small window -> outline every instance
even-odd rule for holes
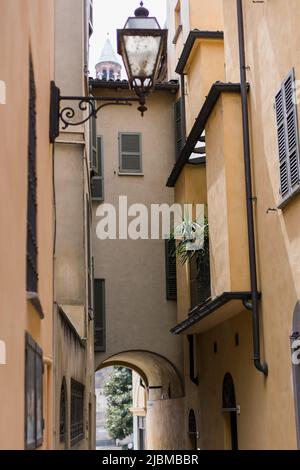
[[[176,161],[179,157],[182,149],[184,145],[183,129],[182,125],[182,102],[181,97],[174,105],[175,127],[175,153]]]
[[[28,333],[26,334],[25,367],[25,448],[29,450],[38,448],[42,445],[43,439],[43,354],[41,349]]]
[[[71,382],[71,442],[72,446],[73,446],[84,438],[84,386],[80,383],[72,379]]]
[[[277,127],[277,133],[279,157],[280,187],[281,200],[285,201],[290,195],[299,190],[300,184],[299,142],[298,131],[298,125],[296,99],[294,86],[295,80],[294,70],[293,69],[282,84],[281,88],[277,94],[275,99],[275,103]]]
[[[104,183],[103,160],[103,141],[101,136],[97,136],[97,171],[96,175],[92,177],[91,184],[91,189],[92,199],[96,201],[103,201],[104,199]]]
[[[97,174],[98,166],[97,144],[97,132],[96,119],[93,115],[90,122],[90,167],[92,175]]]
[[[38,251],[37,228],[37,185],[36,162],[37,157],[36,154],[36,91],[34,73],[32,60],[30,56],[29,69],[29,87],[28,120],[29,118],[28,127],[28,178],[27,201],[27,281],[26,279],[27,292],[36,293],[38,292]]]
[[[95,279],[94,282],[94,331],[95,329],[94,335],[95,351],[100,352],[105,351],[105,280]]]
[[[170,239],[165,241],[166,273],[166,282],[167,300],[177,300],[177,285],[176,262],[176,240]]]
[[[141,135],[133,133],[120,133],[119,136],[120,158],[120,173],[141,173],[142,171],[141,141]]]
[[[67,437],[67,389],[65,379],[63,379],[62,386],[61,385],[60,406],[60,443],[66,443]]]

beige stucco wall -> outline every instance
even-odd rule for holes
[[[183,450],[184,434],[183,398],[170,400],[161,400],[148,403],[147,414],[147,432],[146,437],[148,450]]]
[[[0,79],[6,82],[6,105],[0,105],[0,138],[1,142],[0,165],[0,180],[1,192],[0,211],[2,219],[0,238],[1,265],[0,270],[1,293],[0,300],[0,320],[1,326],[0,339],[6,343],[7,353],[7,364],[0,367],[0,382],[1,396],[0,445],[1,449],[24,449],[24,375],[25,353],[25,331],[28,331],[43,350],[44,357],[49,359],[49,365],[53,359],[52,342],[52,307],[53,295],[52,284],[53,280],[52,261],[53,244],[52,167],[52,154],[49,142],[49,123],[50,81],[53,77],[53,6],[52,1],[24,0],[0,1],[0,35],[1,41],[0,60],[1,66]],[[37,94],[37,124],[38,234],[39,256],[38,260],[39,278],[39,295],[45,317],[42,321],[37,312],[26,300],[26,254],[28,119],[29,58],[30,50],[32,54]],[[52,448],[52,369],[50,365],[44,376],[44,409],[45,427],[43,448]],[[17,76],[18,86],[13,85]]]
[[[95,278],[106,279],[106,333],[107,341],[105,354],[96,354],[96,368],[105,359],[119,352],[130,350],[144,350],[157,353],[167,358],[180,370],[181,366],[181,339],[171,337],[169,331],[176,322],[176,302],[166,300],[165,259],[165,240],[98,240],[96,236],[96,227],[101,218],[96,216],[97,205],[96,201],[93,205],[93,242]],[[113,204],[118,211],[119,195],[128,195],[128,206],[135,203],[143,203],[150,209],[150,205],[166,203],[172,205],[174,201],[174,191],[165,187],[169,169],[174,161],[173,110],[173,94],[157,91],[151,95],[147,101],[148,110],[142,119],[135,106],[128,108],[113,107],[103,110],[98,121],[98,133],[103,136],[104,176],[105,203]],[[142,136],[142,148],[143,176],[118,176],[119,163],[118,132],[140,132]],[[107,93],[104,89],[93,93]]]

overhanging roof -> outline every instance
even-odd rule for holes
[[[220,40],[224,39],[224,33],[221,31],[206,31],[195,29],[190,32],[187,39],[177,65],[176,69],[176,73],[180,74],[184,73],[184,70],[189,59],[191,53],[193,49],[195,42],[200,39],[209,39]]]
[[[174,187],[179,176],[185,164],[188,163],[190,157],[193,152],[200,137],[205,129],[206,124],[215,105],[221,93],[225,92],[236,93],[240,93],[241,89],[239,83],[231,83],[216,82],[212,86],[200,111],[192,129],[182,150],[175,164],[167,182],[167,187]]]
[[[126,80],[112,80],[98,79],[90,78],[89,82],[92,88],[107,89],[125,90],[129,90],[129,82]],[[179,89],[178,80],[172,80],[167,82],[160,82],[156,83],[155,90],[158,91],[169,91],[175,94]]]
[[[200,333],[208,330],[240,313],[246,309],[243,302],[251,301],[251,292],[224,292],[223,294],[198,306],[191,310],[188,318],[174,327],[171,331],[172,334],[177,335],[183,333],[187,334]]]

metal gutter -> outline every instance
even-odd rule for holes
[[[180,75],[184,72],[185,67],[188,61],[193,48],[195,43],[199,39],[203,39],[224,40],[224,31],[205,31],[196,29],[191,31],[190,31],[183,49],[182,53],[180,57],[175,71]]]
[[[251,292],[224,292],[223,294],[196,307],[190,311],[188,318],[174,327],[174,328],[170,330],[172,334],[177,335],[182,333],[202,320],[229,302],[233,300],[239,300],[243,303],[250,301],[252,296]]]
[[[90,87],[97,89],[107,89],[124,90],[128,90],[130,89],[128,80],[105,80],[89,78]],[[172,80],[168,82],[158,82],[155,87],[155,91],[169,91],[175,94],[179,89],[179,85],[178,80]]]
[[[175,164],[167,182],[167,187],[174,187],[179,176],[185,164],[188,163],[190,157],[193,152],[200,137],[205,129],[206,124],[216,103],[221,93],[225,92],[236,93],[240,93],[241,91],[240,84],[234,83],[215,82],[212,86],[196,120],[193,127],[181,152],[178,159]]]
[[[251,166],[251,161],[250,140],[247,83],[246,71],[245,48],[243,9],[242,0],[237,0],[237,9],[238,31],[240,66],[241,87],[242,109],[243,131],[244,156],[245,172],[246,196],[248,233],[249,257],[250,269],[251,291],[251,301],[244,305],[252,312],[253,342],[253,356],[254,364],[257,370],[267,376],[268,374],[268,366],[266,362],[261,363],[260,342],[259,309],[258,306],[259,294],[258,296],[257,277],[256,252],[255,239],[254,217],[253,210],[253,200]]]

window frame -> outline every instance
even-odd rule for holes
[[[105,352],[106,350],[106,280],[102,278],[94,278],[94,333],[94,348],[95,352]],[[103,328],[96,328],[96,314],[97,316],[96,307],[96,302],[95,297],[97,289],[96,288],[96,282],[98,282],[102,284],[102,295],[103,293],[102,302],[102,316]],[[103,339],[103,345],[96,345],[96,334],[97,330],[102,331]]]
[[[71,379],[71,399],[70,422],[70,433],[71,445],[72,447],[84,439],[85,435],[85,428],[84,424],[85,418],[85,386],[81,383],[72,378]],[[74,406],[74,399],[82,401],[82,406],[80,410],[81,419],[79,421],[77,414],[75,417],[75,423],[74,420],[74,410],[73,406],[77,407],[76,406],[76,402]],[[81,428],[81,432],[77,432],[74,434],[74,427]]]
[[[295,197],[300,191],[300,158],[299,135],[299,127],[297,103],[293,101],[293,107],[289,110],[286,109],[286,95],[285,86],[290,78],[292,82],[292,89],[293,97],[296,98],[295,87],[294,89],[295,77],[295,70],[293,67],[282,82],[281,86],[275,96],[275,105],[274,103],[275,112],[277,145],[278,159],[279,183],[279,191],[281,200],[278,205],[278,209],[283,209],[291,199]],[[296,147],[290,151],[289,144],[288,120],[291,115],[294,115]],[[296,154],[298,173],[298,182],[292,186],[291,175],[291,158],[294,152]],[[286,167],[287,191],[284,195],[282,189],[283,189],[282,168]],[[282,100],[282,105],[283,116],[281,120],[279,118],[279,112],[277,106],[278,98]],[[281,154],[283,150],[282,143],[282,137],[284,140],[284,157]],[[283,126],[283,134],[280,135],[279,131]],[[281,147],[280,144],[280,139],[281,141]]]
[[[118,136],[119,146],[119,175],[131,176],[132,175],[142,175],[143,173],[143,161],[142,154],[143,156],[142,145],[142,133],[138,132],[119,132]],[[139,138],[139,152],[122,152],[122,136],[124,136],[125,135],[129,135],[138,136]],[[124,154],[126,155],[135,156],[139,156],[140,160],[140,168],[139,170],[129,169],[123,169],[122,166],[122,158]]]
[[[26,331],[25,338],[25,409],[25,420],[24,424],[25,430],[25,450],[33,450],[43,446],[43,441],[44,422],[43,413],[43,376],[44,372],[43,355],[43,351],[30,335]],[[33,415],[34,425],[34,438],[32,442],[27,441],[29,437],[28,434],[29,428],[28,420],[29,416],[28,401],[29,384],[28,366],[34,366],[33,378],[34,377],[33,387],[34,417]],[[40,420],[41,436],[38,435],[38,404],[40,407],[40,413],[41,415]],[[27,362],[30,348],[34,355],[34,364],[31,362]],[[40,360],[41,372],[40,377],[37,376],[37,361]],[[38,377],[40,380],[40,401],[39,403],[37,395],[38,393]]]
[[[177,301],[178,294],[177,285],[177,268],[176,245],[176,240],[171,238],[165,240],[165,266],[166,288],[166,299],[169,301]],[[175,273],[174,277],[170,276],[170,259],[173,258],[173,262],[175,263]],[[170,285],[173,281],[176,285],[175,289],[176,293],[174,294],[171,293],[171,287]],[[172,249],[174,250],[174,254],[170,254]],[[170,248],[170,244],[174,245]]]
[[[104,160],[103,151],[104,147],[103,142],[103,136],[98,134],[97,139],[97,172],[91,179],[91,197],[92,201],[94,201],[103,202],[105,197],[104,190]],[[100,184],[101,186],[102,197],[94,196],[93,193],[93,184]]]

